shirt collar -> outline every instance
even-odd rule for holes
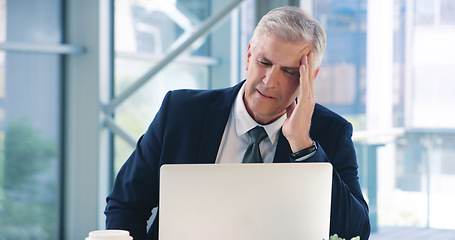
[[[274,143],[276,139],[277,134],[286,119],[286,114],[284,114],[279,118],[273,122],[266,125],[262,125],[258,123],[251,117],[247,111],[243,100],[245,83],[243,84],[235,100],[234,104],[233,113],[235,125],[235,129],[236,133],[239,137],[241,136],[256,126],[263,126],[271,142]]]

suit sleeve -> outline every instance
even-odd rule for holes
[[[170,94],[169,92],[165,98],[161,107],[146,133],[138,140],[136,147],[134,151],[122,167],[117,176],[112,191],[107,198],[107,204],[105,209],[106,221],[106,229],[121,229],[130,231],[131,235],[136,240],[147,239],[147,231],[146,233],[147,221],[151,215],[151,210],[158,205],[159,170],[162,145],[165,128],[166,116]]]
[[[331,209],[331,216],[330,235],[337,234],[342,237],[348,239],[359,236],[363,239],[368,239],[370,232],[370,227],[368,209],[367,204],[363,197],[358,179],[358,169],[355,151],[352,139],[352,125],[346,122],[340,130],[338,134],[331,134],[335,139],[334,147],[330,148],[333,152],[328,153],[324,152],[324,147],[318,143],[318,149],[314,155],[306,160],[306,162],[330,162],[333,166],[332,194]]]

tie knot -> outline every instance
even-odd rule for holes
[[[254,143],[260,143],[261,141],[267,137],[267,134],[263,127],[257,126],[256,127],[252,129],[247,132],[250,137]]]

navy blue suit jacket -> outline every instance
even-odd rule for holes
[[[106,215],[106,229],[124,229],[129,230],[135,240],[146,239],[156,240],[158,235],[158,222],[156,218],[147,235],[146,228],[146,221],[150,218],[152,208],[158,206],[159,192],[159,170],[161,165],[166,164],[199,163],[214,163],[222,137],[233,103],[243,82],[231,88],[215,90],[180,90],[168,92],[164,99],[161,107],[145,134],[139,140],[135,150],[118,173],[112,192],[107,198]],[[362,195],[358,179],[357,165],[354,147],[351,139],[352,131],[352,125],[341,117],[320,105],[316,104],[313,115],[310,136],[318,145],[317,153],[304,162],[329,162],[334,166],[333,177],[330,234],[337,234],[345,238],[350,238],[359,235],[362,239],[368,239],[370,230],[367,205]],[[287,140],[280,132],[276,153],[273,162],[291,162],[295,161],[290,157],[291,150]]]

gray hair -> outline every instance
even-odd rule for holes
[[[272,10],[262,17],[255,29],[250,42],[253,48],[263,33],[271,34],[286,42],[295,43],[302,43],[310,41],[313,43],[314,63],[314,67],[317,67],[321,64],[326,45],[326,34],[319,22],[308,13],[301,8],[287,6],[278,8]]]

